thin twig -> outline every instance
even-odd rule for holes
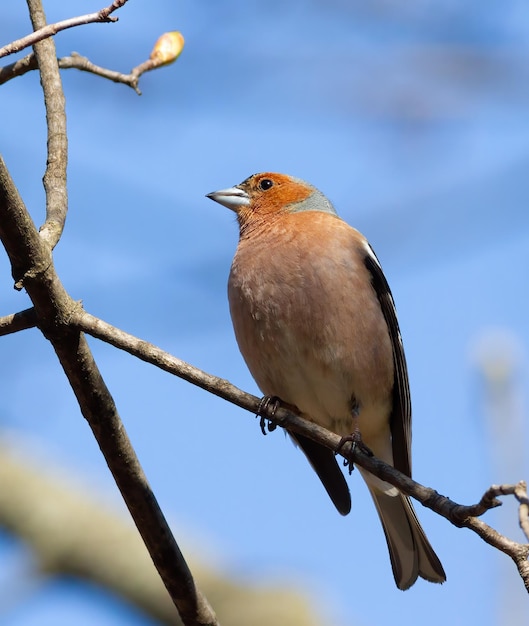
[[[159,66],[154,59],[148,59],[134,68],[127,74],[96,65],[90,61],[87,57],[82,56],[76,52],[72,52],[70,56],[62,57],[57,60],[58,65],[60,69],[75,69],[91,73],[114,82],[123,84],[128,86],[135,90],[138,95],[142,95],[138,85],[140,77],[146,72],[158,68]],[[38,68],[38,64],[33,52],[17,61],[0,69],[0,85],[12,79],[23,75]]]
[[[109,324],[78,307],[72,314],[70,321],[72,325],[86,333],[125,351],[142,360],[156,366],[230,402],[254,413],[258,411],[260,399],[253,395],[239,389],[226,380],[205,372],[166,352],[153,344],[138,338]]]
[[[122,7],[129,0],[116,0],[109,6],[97,12],[71,18],[52,24],[45,25],[37,29],[24,37],[12,42],[4,47],[0,48],[0,58],[17,52],[38,42],[51,37],[63,30],[82,25],[93,23],[115,22],[118,21],[118,17],[109,17],[111,13]]]
[[[25,74],[30,71],[37,69],[38,67],[37,61],[33,52],[10,64],[0,68],[0,86],[12,79]],[[59,61],[59,67],[60,65],[60,59]]]
[[[154,59],[148,59],[131,70],[129,74],[126,74],[96,65],[87,58],[72,51],[71,56],[59,58],[59,67],[62,69],[76,69],[91,73],[114,82],[124,84],[134,89],[137,94],[142,95],[138,85],[140,76],[148,71],[159,68],[159,66]],[[1,71],[0,73],[0,81],[1,79]]]
[[[146,72],[160,67],[156,60],[148,59],[131,70],[129,74],[125,74],[117,71],[108,69],[94,64],[86,57],[80,55],[76,52],[72,52],[70,56],[62,57],[57,60],[58,65],[60,69],[75,69],[91,73],[114,82],[123,84],[128,86],[135,90],[138,95],[142,95],[139,86],[139,78]],[[17,61],[0,69],[0,85],[12,79],[23,75],[33,70],[38,69],[38,65],[35,57],[32,53]]]
[[[527,539],[529,542],[529,497],[527,491],[527,485],[525,481],[521,481],[515,486],[514,494],[519,503],[519,524]]]
[[[132,72],[130,74],[126,74],[113,70],[108,69],[94,64],[86,57],[82,56],[75,52],[71,52],[71,56],[61,58],[59,62],[61,69],[69,69],[73,68],[99,76],[117,83],[121,83],[132,87],[140,96],[141,93],[138,87],[138,82],[139,76],[135,76]]]
[[[0,336],[2,336],[28,329],[36,326],[36,315],[33,307],[10,315],[0,317]]]
[[[43,182],[46,194],[46,218],[40,233],[43,240],[53,249],[58,242],[62,234],[67,213],[68,203],[66,181],[66,175],[68,154],[65,101],[56,55],[55,44],[53,38],[48,38],[34,43],[34,52],[40,72],[40,79],[43,91],[46,114],[47,128],[47,162]],[[31,21],[35,30],[44,28],[46,20],[41,0],[27,0]]]
[[[459,512],[459,516],[463,520],[467,517],[476,516],[474,517],[480,516],[491,509],[501,505],[501,501],[496,498],[501,495],[514,495],[515,491],[516,485],[492,485],[484,494],[479,502],[474,505],[462,508]]]

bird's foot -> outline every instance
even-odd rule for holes
[[[335,455],[339,454],[341,450],[346,443],[351,443],[351,458],[344,458],[343,466],[348,468],[349,474],[351,474],[354,469],[354,464],[352,458],[354,452],[358,450],[370,457],[374,456],[374,455],[370,448],[363,442],[360,430],[357,427],[350,435],[342,437],[335,451]]]
[[[272,432],[277,428],[277,424],[274,421],[274,416],[277,410],[281,405],[281,400],[276,396],[265,396],[261,398],[256,415],[256,417],[260,417],[260,427],[263,435],[267,435],[267,432]]]

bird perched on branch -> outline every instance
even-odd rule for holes
[[[339,218],[331,202],[316,188],[300,179],[277,173],[260,173],[231,188],[209,193],[208,197],[234,211],[239,221],[240,238],[229,276],[228,291],[231,316],[238,345],[251,373],[263,393],[295,406],[304,417],[340,435],[359,434],[364,444],[379,458],[411,477],[411,408],[407,369],[393,298],[378,260],[364,236]],[[385,533],[396,584],[401,589],[408,589],[420,576],[431,582],[445,582],[445,573],[418,520],[410,500],[391,485],[359,468],[373,499]],[[351,498],[347,483],[332,451],[298,434],[290,433],[309,460],[339,512],[345,516],[351,510]]]

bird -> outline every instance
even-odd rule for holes
[[[411,477],[411,403],[406,361],[393,296],[376,255],[365,237],[339,217],[331,201],[314,186],[296,177],[278,173],[265,172],[252,175],[237,185],[207,194],[209,198],[235,212],[239,227],[239,240],[228,279],[228,300],[236,341],[250,372],[263,394],[295,408],[301,416],[344,437],[356,433],[375,456]],[[359,467],[373,500],[384,531],[396,586],[404,591],[420,577],[435,584],[447,580],[442,564],[426,537],[409,498],[394,487]],[[300,434],[288,432],[314,469],[339,513],[346,516],[351,510],[350,490],[333,451]]]

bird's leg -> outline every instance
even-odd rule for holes
[[[351,401],[351,413],[353,421],[353,429],[352,434],[342,437],[335,451],[335,455],[339,453],[347,441],[351,443],[351,453],[353,453],[357,448],[365,454],[369,456],[373,456],[373,452],[363,442],[359,424],[360,410],[360,405],[355,396],[352,396]],[[351,457],[350,459],[345,458],[343,463],[344,467],[348,467],[349,471],[350,475],[354,469],[354,464]]]
[[[260,417],[260,427],[263,435],[273,431],[277,428],[277,424],[273,420],[275,413],[281,404],[281,400],[276,396],[270,396],[268,395],[261,398],[256,415],[256,417]]]

